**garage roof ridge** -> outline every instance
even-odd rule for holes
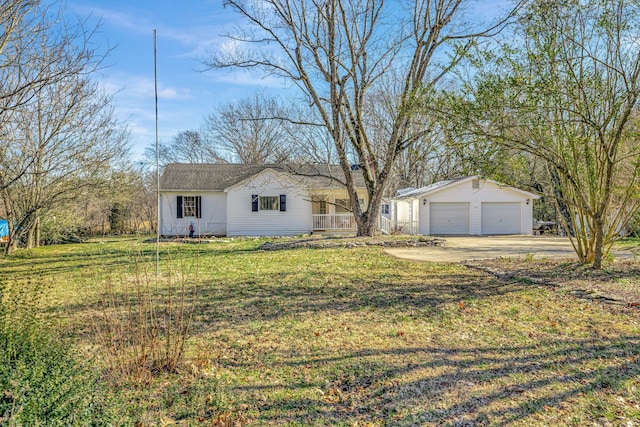
[[[502,188],[510,189],[510,190],[524,194],[533,199],[540,199],[539,195],[502,183],[490,179],[484,178],[478,175],[471,176],[454,179],[440,181],[421,188],[405,191],[399,190],[396,198],[401,199],[414,198],[418,198],[427,194],[432,193],[451,186],[461,184],[461,183],[475,179],[480,179],[494,184]]]

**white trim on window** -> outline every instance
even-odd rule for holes
[[[259,211],[275,211],[279,210],[279,196],[259,196]]]
[[[183,206],[182,204],[183,212],[183,217],[196,217],[196,196],[183,196]]]

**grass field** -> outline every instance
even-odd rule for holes
[[[150,381],[138,382],[114,378],[103,369],[94,326],[106,283],[122,297],[132,277],[154,278],[155,246],[135,239],[114,239],[100,242],[41,248],[0,259],[0,279],[11,282],[46,284],[42,310],[55,321],[61,333],[72,338],[82,352],[96,355],[96,369],[102,369],[116,400],[123,405],[121,423],[144,425],[342,425],[346,426],[419,425],[640,425],[640,309],[632,304],[613,304],[581,298],[557,282],[570,281],[558,272],[579,271],[592,282],[608,279],[610,288],[618,286],[639,294],[638,264],[608,267],[603,276],[591,276],[575,264],[558,260],[497,261],[497,266],[537,275],[534,281],[516,275],[503,281],[478,269],[455,264],[417,263],[390,258],[378,247],[318,249],[304,248],[276,251],[258,251],[261,239],[220,240],[206,245],[165,243],[161,245],[162,275],[172,274],[176,282],[196,291],[194,316],[184,362],[176,372],[158,372]],[[161,284],[152,291],[161,299],[169,291]]]

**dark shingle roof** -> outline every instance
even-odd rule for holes
[[[295,179],[299,179],[301,187],[312,188],[322,188],[341,187],[340,182],[344,182],[344,175],[340,166],[336,165],[304,164],[300,165],[282,165],[266,164],[262,165],[174,163],[166,166],[161,177],[160,188],[164,191],[180,190],[195,191],[222,191],[251,177],[266,169],[270,169],[289,174]],[[356,172],[356,183],[358,187],[365,187],[361,172]]]

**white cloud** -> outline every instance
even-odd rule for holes
[[[155,94],[154,80],[150,77],[131,75],[127,75],[120,73],[107,77],[103,84],[107,93],[117,94],[118,98],[141,99],[146,99],[153,98]],[[185,87],[177,87],[165,85],[159,82],[158,87],[158,98],[170,100],[185,100],[193,98],[192,89]]]
[[[101,7],[94,7],[87,5],[73,5],[73,10],[81,16],[91,15],[99,19],[106,25],[139,35],[149,35],[155,28],[160,43],[164,40],[176,42],[187,49],[174,57],[191,57],[204,55],[212,49],[210,48],[220,42],[220,34],[224,33],[222,26],[233,21],[230,17],[236,15],[229,12],[221,14],[219,10],[209,16],[205,13],[197,14],[198,8],[193,6],[194,14],[194,22],[184,26],[174,22],[162,22],[163,16],[155,16],[153,12],[136,6],[133,4],[127,5],[126,10],[118,10]]]
[[[121,29],[132,30],[138,32],[147,32],[150,20],[150,15],[141,9],[135,11],[130,8],[126,11],[112,9],[94,6],[88,3],[84,4],[74,4],[70,5],[72,10],[77,14],[81,16],[86,16],[90,15],[101,20],[103,24],[121,28]]]

